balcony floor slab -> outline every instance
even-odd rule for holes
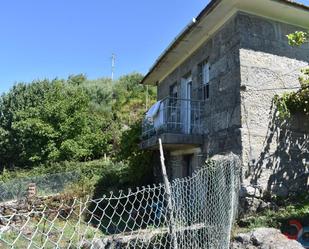
[[[182,134],[163,133],[163,134],[154,136],[144,140],[140,143],[140,148],[143,149],[157,150],[159,149],[158,144],[158,140],[160,137],[165,148],[170,149],[184,149],[195,148],[201,146],[203,143],[203,135]]]

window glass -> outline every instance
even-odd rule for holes
[[[203,64],[202,71],[202,83],[204,84],[208,84],[209,82],[209,63],[204,62]]]
[[[199,69],[200,73],[199,74],[200,82],[202,90],[202,97],[204,100],[209,99],[210,95],[209,89],[210,90],[209,84],[210,80],[210,64],[205,60],[199,65]]]
[[[170,93],[169,94],[171,98],[177,98],[178,97],[177,90],[177,83],[175,83],[171,86],[170,87]]]

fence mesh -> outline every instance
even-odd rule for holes
[[[20,179],[13,180],[6,182],[0,182],[0,203],[3,202],[13,200],[19,200],[24,198],[27,194],[27,186],[30,184],[35,184],[37,187],[38,195],[49,195],[59,193],[65,190],[66,187],[73,183],[77,182],[81,177],[79,173],[75,172],[68,172],[62,173],[52,174],[40,176],[27,177]]]
[[[232,156],[229,160],[211,162],[197,171],[192,177],[174,180],[171,184],[171,195],[172,207],[171,211],[167,207],[166,187],[162,184],[144,187],[133,191],[114,193],[99,199],[74,199],[62,200],[61,204],[49,203],[34,203],[25,202],[18,205],[25,205],[25,207],[6,215],[6,210],[0,210],[0,248],[141,248],[175,248],[180,249],[197,248],[228,248],[232,224],[235,217],[237,205],[239,184],[239,163],[236,157]]]

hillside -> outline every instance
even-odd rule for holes
[[[89,175],[89,179],[98,174],[105,175],[107,161],[110,168],[114,168],[115,172],[119,169],[123,170],[122,174],[127,178],[122,180],[129,186],[149,183],[151,176],[151,171],[147,170],[147,161],[144,160],[144,170],[135,175],[133,168],[140,167],[136,162],[141,158],[150,158],[138,149],[141,121],[143,114],[146,110],[146,97],[149,104],[155,99],[155,90],[139,84],[143,76],[137,72],[124,76],[115,81],[105,78],[89,80],[83,74],[71,76],[67,79],[41,80],[28,83],[18,83],[8,92],[2,95],[0,99],[0,172],[1,170],[0,181],[6,182],[13,178],[52,174],[67,171],[79,171],[84,175],[83,165],[94,160],[95,170]]]

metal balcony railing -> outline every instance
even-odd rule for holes
[[[155,135],[159,135],[163,133],[186,134],[202,134],[202,125],[201,118],[203,113],[204,103],[203,101],[187,99],[181,99],[168,97],[160,101],[159,108],[157,105],[157,110],[155,115],[151,116],[147,113],[142,125],[142,138],[146,139],[151,137]]]

